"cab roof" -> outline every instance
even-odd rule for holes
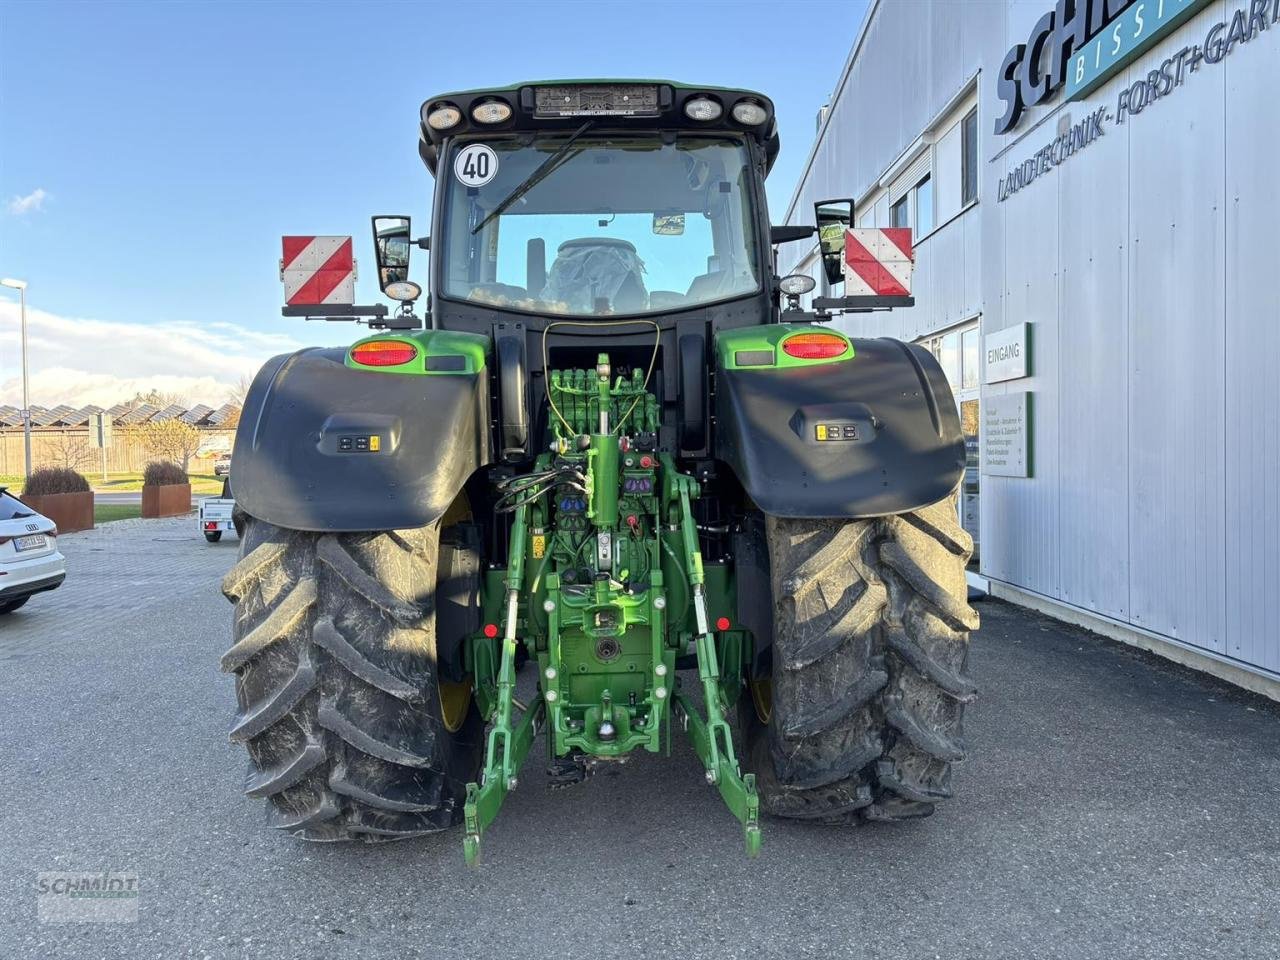
[[[736,133],[750,136],[765,146],[766,172],[772,167],[780,146],[772,100],[755,91],[651,79],[567,79],[523,82],[509,86],[447,93],[424,101],[420,113],[420,156],[434,176],[440,148],[448,138],[462,134],[538,131],[571,133],[590,119],[597,119],[602,130],[616,131],[665,130]],[[479,104],[498,101],[512,108],[510,116],[500,123],[478,123],[471,114]],[[712,99],[722,107],[718,118],[708,121],[693,120],[684,112],[687,102],[701,98]],[[765,119],[760,124],[748,125],[735,120],[732,108],[744,100],[765,108]],[[461,118],[446,130],[435,129],[427,122],[431,114],[444,107],[454,107]]]

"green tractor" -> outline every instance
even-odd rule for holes
[[[965,572],[972,542],[958,524],[955,498],[966,456],[952,393],[937,361],[921,347],[887,339],[852,339],[823,324],[836,312],[910,304],[909,296],[853,296],[798,306],[813,278],[775,276],[773,245],[815,236],[815,228],[769,226],[763,184],[779,148],[772,102],[758,93],[654,81],[565,81],[447,94],[422,106],[420,155],[436,179],[431,236],[413,240],[407,216],[373,218],[380,286],[400,307],[286,307],[286,315],[366,317],[373,334],[348,348],[312,348],[270,360],[253,381],[237,431],[232,478],[243,546],[222,588],[235,605],[232,645],[221,665],[235,675],[238,710],[230,736],[251,755],[247,794],[266,800],[269,824],[309,840],[395,840],[464,824],[464,853],[471,862],[541,732],[550,784],[570,785],[638,750],[669,754],[675,730],[686,733],[711,785],[741,824],[749,855],[761,848],[761,813],[824,823],[922,817],[950,793],[950,765],[963,757],[962,709],[975,690],[965,671],[970,629]],[[823,262],[833,283],[841,279],[852,204],[833,200],[817,205]],[[430,296],[421,318],[413,310],[422,290],[407,277],[412,246],[430,250]]]

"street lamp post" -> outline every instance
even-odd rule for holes
[[[5,278],[0,280],[0,285],[18,290],[20,298],[21,338],[23,404],[22,410],[24,431],[25,477],[30,478],[32,461],[31,452],[31,421],[29,395],[27,340],[27,324],[25,306],[25,297],[26,281]]]

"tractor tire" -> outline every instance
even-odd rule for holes
[[[232,648],[221,659],[222,670],[235,674],[238,709],[229,738],[246,746],[251,762],[245,793],[266,800],[268,825],[309,840],[388,840],[415,836],[447,828],[461,820],[466,784],[478,776],[483,746],[483,724],[467,685],[440,683],[436,670],[435,588],[442,550],[440,524],[390,532],[321,534],[280,528],[240,512],[241,558],[223,580],[222,591],[235,605]]]
[[[206,531],[204,535],[206,540],[210,543],[218,543],[221,539],[222,535],[222,531]]]
[[[756,772],[763,811],[777,816],[828,822],[907,819],[929,815],[937,802],[950,796],[951,764],[964,758],[962,711],[977,691],[965,672],[970,631],[978,627],[978,616],[967,603],[966,567],[973,540],[959,525],[955,495],[912,513],[864,520],[766,519],[774,603],[773,671],[765,695],[753,684],[753,697],[741,697],[747,764]]]

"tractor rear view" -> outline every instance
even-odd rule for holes
[[[934,357],[915,344],[850,338],[823,324],[836,312],[909,306],[910,238],[902,231],[852,231],[849,201],[818,204],[818,231],[828,279],[850,295],[799,309],[814,280],[773,275],[773,245],[814,236],[813,228],[770,227],[763,183],[779,148],[772,103],[759,93],[649,81],[536,83],[435,97],[422,106],[420,154],[437,181],[430,238],[414,239],[407,216],[373,218],[380,286],[401,307],[358,307],[318,295],[285,314],[366,319],[373,332],[349,348],[305,350],[269,361],[253,382],[238,429],[232,474],[243,552],[222,586],[235,605],[232,645],[221,665],[235,676],[239,710],[230,733],[251,755],[248,795],[265,799],[269,824],[312,840],[405,838],[460,824],[471,861],[537,741],[552,784],[572,784],[638,750],[669,755],[673,736],[687,735],[711,785],[741,824],[748,853],[761,849],[761,813],[825,822],[922,817],[950,793],[951,764],[963,757],[962,710],[975,691],[964,669],[975,615],[966,602],[965,567],[972,544],[958,524],[955,494],[966,456],[952,393]],[[412,247],[431,249],[428,299],[408,274]],[[314,257],[317,278],[342,254],[336,242]],[[536,673],[517,697],[517,669],[526,659]]]

